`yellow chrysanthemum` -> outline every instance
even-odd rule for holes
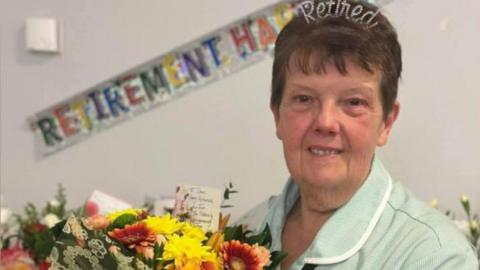
[[[202,245],[201,241],[192,237],[175,235],[175,234],[170,236],[167,242],[164,247],[163,258],[165,260],[173,260],[176,267],[179,268],[183,268],[187,263],[193,265],[197,264],[198,265],[204,262],[209,261],[216,262],[217,260],[216,255],[210,251],[210,247]]]
[[[132,208],[128,209],[122,210],[114,212],[113,212],[107,215],[107,217],[111,223],[113,221],[120,216],[126,214],[138,215],[144,211],[144,209]]]
[[[198,262],[188,261],[183,264],[179,266],[175,266],[174,264],[170,264],[164,267],[165,270],[222,270],[220,267],[218,260],[216,261],[210,261]]]
[[[169,235],[174,233],[178,231],[182,228],[183,224],[178,221],[177,219],[173,218],[168,214],[161,217],[149,217],[144,221],[148,228],[152,230],[157,234]]]
[[[184,235],[193,238],[197,239],[200,241],[202,241],[206,239],[205,233],[204,232],[200,227],[193,225],[189,223],[184,223],[181,230],[183,234]]]
[[[188,261],[184,264],[176,267],[176,270],[200,270],[201,268],[201,263],[197,261]]]

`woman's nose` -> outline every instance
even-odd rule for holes
[[[335,134],[339,132],[340,128],[338,117],[338,110],[334,104],[328,103],[323,104],[316,110],[313,121],[314,129],[315,132],[325,134]]]

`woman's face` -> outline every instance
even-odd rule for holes
[[[347,61],[347,74],[343,75],[331,64],[325,66],[327,72],[320,74],[313,73],[306,75],[292,65],[287,75],[283,96],[279,108],[272,108],[275,118],[277,135],[283,144],[285,158],[289,171],[296,182],[305,187],[322,188],[328,190],[351,190],[352,194],[356,191],[368,174],[376,146],[382,146],[387,142],[388,134],[397,115],[399,107],[398,102],[384,122],[379,86],[380,78],[379,72],[372,74]]]

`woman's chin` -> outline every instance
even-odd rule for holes
[[[312,188],[314,188],[333,189],[340,186],[345,182],[344,178],[340,177],[336,175],[324,174],[321,175],[317,175],[308,179],[307,179],[303,182]]]

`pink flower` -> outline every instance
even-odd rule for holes
[[[257,243],[252,246],[252,250],[257,256],[259,260],[259,263],[262,268],[269,265],[271,263],[270,258],[270,251],[266,248],[262,246],[259,246]]]
[[[118,253],[119,252],[119,248],[116,246],[113,245],[109,247],[110,254],[111,253],[114,255]]]
[[[136,251],[138,254],[142,254],[146,259],[153,259],[154,257],[154,248],[151,246],[143,246],[139,245],[135,247]]]
[[[85,210],[88,216],[94,216],[98,214],[99,212],[99,207],[95,202],[89,201],[85,204]]]
[[[11,247],[13,248],[4,249],[0,251],[0,269],[7,270],[35,270],[35,264],[29,253],[25,250],[24,250],[19,247]]]
[[[100,215],[95,215],[95,216],[87,218],[86,220],[87,226],[91,227],[94,230],[102,230],[109,226],[110,224],[110,222],[108,218],[104,216]]]

